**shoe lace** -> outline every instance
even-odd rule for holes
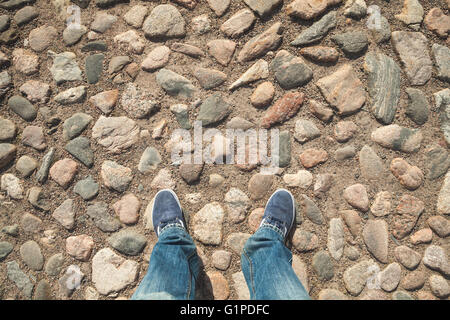
[[[185,228],[184,224],[182,220],[178,218],[171,218],[173,219],[163,220],[161,221],[157,228],[157,234],[159,235],[161,231],[162,230],[169,225],[178,225],[182,227],[183,228]]]
[[[287,233],[287,227],[285,222],[281,220],[271,216],[268,216],[261,221],[260,227],[266,225],[270,225],[274,226],[280,230],[283,234],[285,237]]]

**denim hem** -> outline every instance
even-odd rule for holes
[[[271,229],[277,232],[282,238],[283,241],[285,237],[284,233],[278,228],[278,227],[268,223],[262,223],[260,227],[258,228],[261,229],[266,228]]]
[[[177,229],[182,230],[186,232],[186,229],[183,227],[178,223],[171,223],[173,224],[168,224],[161,229],[159,233],[159,237],[161,236],[163,232],[164,232],[168,229],[176,228]]]

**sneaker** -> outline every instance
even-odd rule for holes
[[[157,236],[159,237],[160,232],[164,228],[169,225],[177,226],[186,229],[185,225],[186,226],[184,218],[182,209],[178,198],[174,191],[169,189],[160,190],[155,196],[152,211],[152,218],[153,226]]]
[[[260,227],[265,226],[271,226],[281,231],[281,232],[285,240],[287,235],[291,229],[295,218],[295,200],[291,193],[287,190],[283,189],[279,189],[273,193],[269,199],[266,206]]]

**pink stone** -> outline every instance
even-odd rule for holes
[[[65,159],[57,161],[51,168],[49,172],[52,179],[65,189],[66,189],[73,180],[77,172],[78,168],[78,163],[66,157]]]
[[[141,207],[141,204],[139,200],[135,195],[131,194],[125,195],[118,201],[113,204],[113,208],[115,212],[119,217],[119,219],[122,223],[129,224],[134,224],[138,222],[139,216],[139,211]]]
[[[66,250],[68,254],[72,256],[76,259],[82,261],[88,261],[92,252],[94,246],[94,242],[92,237],[84,234],[81,235],[68,237],[66,240]]]
[[[310,168],[322,163],[326,162],[328,159],[328,154],[325,150],[321,149],[309,148],[302,152],[299,157],[302,164],[305,168]]]
[[[343,193],[343,196],[346,201],[352,206],[364,212],[368,211],[369,207],[369,204],[367,192],[365,186],[361,184],[356,184],[346,188]]]

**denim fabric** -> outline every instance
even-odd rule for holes
[[[250,292],[250,299],[255,300],[309,300],[310,298],[308,294],[292,268],[292,253],[284,244],[284,240],[281,232],[274,227],[268,226],[261,226],[247,241],[244,247],[241,257],[241,267]]]
[[[168,300],[172,299],[183,300],[195,299],[195,283],[199,273],[200,263],[193,240],[183,228],[175,226],[167,226],[161,230],[157,243],[153,248],[147,273],[131,298],[133,300]]]
[[[151,256],[148,271],[133,295],[131,300],[190,299],[195,299],[195,282],[199,274],[200,262],[195,245],[187,232],[182,228],[175,225],[163,228]],[[284,246],[282,232],[269,225],[262,227],[249,238],[245,245],[241,260],[241,265],[250,293],[251,299],[284,300],[296,299],[300,300],[311,299],[292,269],[292,255],[289,249]]]

